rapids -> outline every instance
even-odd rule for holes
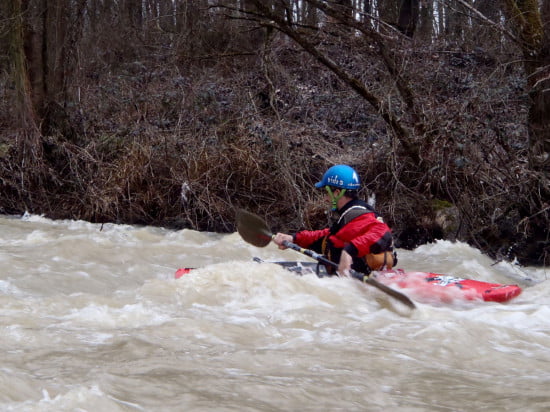
[[[350,279],[297,276],[275,265],[254,263],[253,256],[268,260],[306,260],[294,251],[279,251],[273,244],[261,250],[243,242],[237,233],[226,235],[149,227],[50,220],[36,215],[0,216],[0,326],[1,330],[0,411],[459,411],[550,411],[550,286],[548,269],[496,263],[466,244],[441,241],[409,251],[399,250],[399,268],[422,270],[501,283],[517,283],[525,290],[509,303],[457,302],[445,305],[419,301],[414,312],[372,288]],[[173,277],[178,267],[199,268],[179,279]]]

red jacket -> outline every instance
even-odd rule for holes
[[[304,248],[310,248],[313,243],[327,235],[334,248],[347,251],[353,257],[357,257],[361,258],[368,254],[377,254],[385,251],[389,251],[393,250],[392,234],[390,229],[370,206],[361,200],[355,199],[346,204],[343,208],[338,211],[340,218],[332,227],[313,231],[304,231],[298,232],[295,236],[295,243]],[[346,215],[352,215],[347,212],[359,213],[363,213],[358,216],[353,218],[346,223]]]

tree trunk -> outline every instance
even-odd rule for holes
[[[532,102],[529,113],[529,140],[530,154],[529,159],[531,168],[546,173],[550,173],[550,0],[545,0],[542,7],[541,12],[542,28],[543,28],[541,44],[532,69],[532,73],[528,73],[529,77],[528,83],[531,87],[529,92]]]
[[[399,16],[399,12],[400,2],[393,0],[378,0],[377,4],[378,10],[378,15],[381,20],[391,25],[396,26]]]
[[[24,25],[23,13],[24,7],[22,0],[8,0],[8,14],[11,18],[12,24],[10,25],[9,46],[9,53],[11,64],[10,70],[16,87],[16,105],[21,127],[26,130],[32,129],[36,129],[37,122],[31,92],[31,81],[26,61],[26,50],[29,46],[25,47],[24,33],[29,34],[30,30],[25,30]]]
[[[16,72],[18,77],[29,79],[22,90],[29,97],[32,107],[31,111],[36,117],[35,123],[40,125],[41,134],[50,134],[52,130],[59,127],[65,117],[63,109],[67,98],[67,89],[66,74],[71,68],[71,61],[68,57],[70,52],[67,33],[71,28],[68,23],[69,19],[67,15],[71,9],[63,0],[23,0],[22,7],[23,15],[20,32],[24,43],[24,54],[16,54]]]
[[[301,13],[302,23],[311,26],[316,26],[318,23],[318,18],[317,9],[309,4],[307,1],[303,1],[305,2],[302,2]]]
[[[439,1],[436,3],[437,7],[437,15],[439,16],[437,20],[438,24],[438,31],[437,35],[442,37],[444,35],[445,31],[445,18],[442,16],[445,16],[446,12],[446,7],[443,2]]]
[[[417,37],[426,42],[430,43],[433,36],[434,28],[434,6],[432,0],[424,0],[420,2],[421,7],[419,13],[419,22],[417,30]]]
[[[544,0],[542,7],[539,12],[538,0],[506,0],[506,10],[515,30],[520,38],[524,57],[524,65],[527,78],[527,85],[531,103],[528,118],[529,142],[529,157],[530,167],[534,170],[546,173],[550,172],[550,112],[550,56],[550,0]]]
[[[401,4],[398,21],[397,25],[399,30],[404,34],[409,37],[413,36],[418,22],[419,8],[419,0],[403,0]]]
[[[351,18],[354,15],[353,2],[352,0],[335,0],[334,3],[338,10],[340,10],[342,14],[346,15]]]

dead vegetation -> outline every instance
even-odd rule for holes
[[[168,35],[159,33],[153,53],[138,43],[130,47],[120,38],[111,40],[111,48],[93,48],[73,81],[80,100],[62,109],[64,121],[55,123],[51,133],[38,136],[16,126],[7,76],[0,76],[6,88],[0,103],[0,165],[1,213],[16,214],[26,211],[56,218],[153,225],[223,232],[234,231],[234,209],[242,207],[266,217],[275,230],[294,230],[327,224],[326,208],[312,184],[334,163],[347,163],[358,169],[365,183],[364,197],[376,195],[376,207],[391,225],[401,247],[411,248],[438,238],[457,239],[471,243],[496,259],[517,259],[526,264],[550,264],[549,224],[550,220],[548,177],[528,167],[526,118],[528,102],[521,66],[508,54],[495,48],[462,48],[448,42],[426,46],[401,40],[400,70],[407,75],[423,125],[421,131],[391,77],[370,44],[352,38],[344,45],[354,52],[342,55],[342,43],[323,43],[323,50],[356,76],[412,127],[411,144],[418,149],[418,159],[412,158],[377,111],[322,64],[280,34],[270,37],[266,44],[263,36],[220,40],[210,30],[200,45],[181,42],[181,48],[159,48]]]

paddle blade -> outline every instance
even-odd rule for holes
[[[379,282],[373,278],[365,274],[358,272],[352,270],[350,273],[352,277],[366,284],[368,284],[393,297],[401,302],[410,308],[414,309],[416,306],[409,297]]]
[[[272,234],[266,222],[260,217],[243,209],[238,209],[236,216],[238,233],[246,242],[258,247],[264,247],[268,245],[272,239]]]
[[[415,309],[416,307],[412,300],[407,296],[379,282],[372,278],[367,278],[362,281],[368,284],[377,288],[383,292],[393,297],[412,309]]]

